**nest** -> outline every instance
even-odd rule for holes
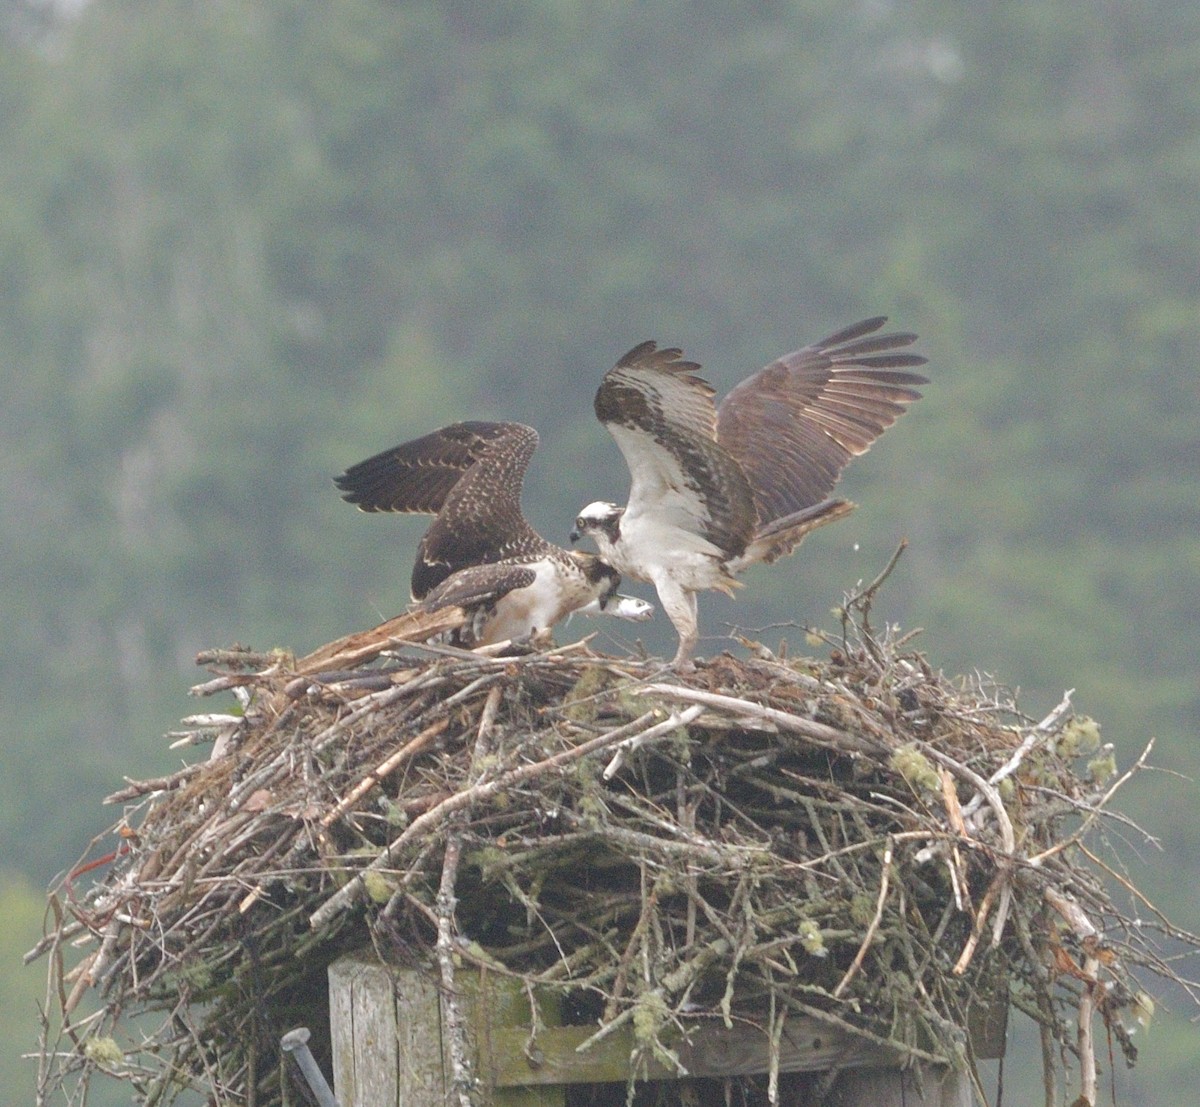
[[[387,963],[428,964],[452,993],[454,967],[481,965],[563,993],[602,1028],[632,1023],[639,1056],[671,1059],[666,1033],[685,1016],[776,1022],[793,1011],[894,1048],[900,1058],[972,1066],[967,1012],[972,1003],[1014,1005],[1040,1024],[1048,1095],[1066,1066],[1095,1100],[1094,1022],[1133,1060],[1130,1029],[1150,1008],[1137,974],[1180,983],[1159,947],[1165,937],[1195,947],[1137,894],[1105,827],[1137,832],[1108,802],[1149,750],[1120,778],[1094,724],[1064,702],[1040,722],[1023,716],[1009,691],[982,680],[951,680],[932,670],[904,638],[869,627],[869,594],[851,603],[827,660],[789,659],[752,646],[747,657],[719,656],[685,677],[663,672],[661,663],[597,656],[586,643],[508,658],[430,647],[323,650],[303,661],[228,650],[201,657],[215,677],[194,691],[237,693],[243,712],[190,717],[176,744],[218,743],[214,755],[158,780],[133,782],[110,798],[123,815],[51,895],[52,926],[32,956],[48,955],[52,1004],[44,1019],[38,1101],[81,1103],[96,1071],[129,1081],[137,1104],[166,1104],[188,1087],[223,1105],[280,1100],[279,1035],[300,1020],[313,1024],[331,960],[372,943]],[[1120,910],[1110,889],[1136,908],[1137,922]]]

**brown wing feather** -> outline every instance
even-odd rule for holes
[[[531,428],[515,423],[472,421],[453,424],[411,441],[384,451],[350,467],[334,480],[345,500],[368,512],[390,512],[437,514],[464,473],[494,444],[524,433],[534,433]]]
[[[605,376],[595,398],[595,414],[614,436],[631,472],[629,512],[654,511],[665,520],[702,535],[730,554],[741,553],[754,531],[755,510],[750,486],[737,463],[717,441],[717,414],[712,398],[715,390],[698,374],[699,364],[684,360],[678,348],[658,349],[654,342],[645,342],[629,351]]]
[[[668,420],[679,430],[716,441],[717,414],[712,399],[716,390],[699,374],[700,364],[682,359],[682,350],[672,347],[659,349],[654,341],[645,341],[627,352],[605,376],[595,396],[594,407],[598,419],[606,425],[613,422],[640,427],[650,422]]]
[[[777,519],[815,505],[827,497],[850,458],[862,454],[921,395],[913,386],[928,383],[926,378],[906,370],[925,363],[924,356],[897,351],[917,338],[908,333],[875,334],[887,319],[881,316],[859,322],[825,339],[780,358],[734,387],[718,408],[717,440],[739,462],[752,487],[760,528]]]
[[[412,579],[412,595],[418,600],[453,573],[467,567],[498,562],[512,557],[540,557],[552,547],[525,521],[520,502],[524,477],[539,438],[533,429],[511,423],[511,432],[488,446],[447,496],[445,504],[420,542]]]
[[[524,519],[520,501],[525,473],[539,440],[535,429],[518,423],[465,422],[451,425],[382,453],[351,468],[335,481],[348,499],[366,510],[437,514],[420,542],[411,580],[412,596],[419,600],[457,570],[518,556],[541,556],[549,546]]]

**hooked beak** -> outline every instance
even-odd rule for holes
[[[576,544],[582,537],[582,535],[578,528],[573,528],[569,535],[569,539],[572,544]]]

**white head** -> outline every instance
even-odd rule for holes
[[[620,521],[625,509],[610,502],[596,501],[583,508],[577,517],[570,538],[573,543],[585,536],[590,536],[602,554],[616,544],[620,534]]]

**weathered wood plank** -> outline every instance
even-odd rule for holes
[[[350,958],[344,958],[330,965],[328,972],[331,1032],[332,1065],[335,1093],[345,1107],[351,1107],[356,1101],[356,1077],[354,1059],[353,980],[363,968],[362,963]]]
[[[367,958],[345,958],[329,968],[336,1092],[345,1107],[443,1107],[450,1078],[448,1058],[441,1033],[441,1013],[437,982],[429,972],[388,968]],[[539,1030],[531,1042],[529,1000],[522,983],[499,975],[463,971],[457,981],[481,1101],[496,1107],[563,1107],[567,1084],[624,1082],[629,1077],[633,1040],[631,1027],[622,1027],[580,1053],[577,1048],[595,1033],[596,1026],[559,1026],[558,998],[551,992],[538,996]],[[786,1025],[779,1046],[779,1072],[790,1073],[844,1069],[835,1087],[847,1089],[840,1104],[919,1107],[971,1107],[970,1081],[933,1066],[900,1071],[901,1054],[817,1020],[793,1016]],[[745,1023],[727,1029],[717,1021],[701,1021],[663,1042],[675,1051],[690,1077],[736,1077],[768,1072],[771,1052],[765,1030]],[[981,1058],[1003,1054],[1004,1009],[987,1021],[972,1012],[974,1048]],[[651,1061],[642,1071],[647,1079],[674,1079],[680,1074]],[[915,1074],[926,1074],[918,1086]]]
[[[335,1093],[344,1107],[364,1107],[381,1104],[397,1104],[399,1094],[396,1025],[396,999],[390,976],[370,961],[348,958],[331,965],[329,972]]]
[[[489,1060],[495,1071],[495,1085],[596,1083],[627,1080],[634,1037],[631,1028],[624,1026],[580,1053],[575,1050],[597,1031],[595,1026],[580,1027],[547,1028],[538,1035],[536,1063],[531,1062],[522,1052],[529,1030],[494,1028],[491,1035],[492,1051]],[[689,1076],[732,1077],[768,1072],[770,1065],[769,1039],[762,1029],[742,1024],[727,1029],[719,1023],[705,1022],[688,1028],[688,1040],[668,1036],[663,1043],[675,1051]],[[897,1053],[811,1019],[791,1018],[781,1035],[779,1072],[819,1071],[835,1066],[899,1063]],[[679,1074],[651,1060],[645,1070],[648,1079],[675,1078]]]
[[[1008,995],[996,997],[987,1006],[972,1000],[967,1012],[968,1035],[975,1057],[981,1060],[994,1060],[1005,1056],[1009,1008]]]
[[[512,1059],[526,1061],[525,1052],[530,1036],[531,1011],[529,997],[521,981],[488,973],[463,973],[462,994],[468,1013],[469,1040],[484,1100],[492,1103],[493,1107],[563,1107],[566,1092],[564,1082],[517,1079],[502,1085],[497,1079],[497,1058],[512,1055]],[[547,993],[536,997],[539,1021],[548,1029],[558,1029],[560,1004],[557,996]]]
[[[893,1068],[860,1068],[847,1071],[839,1076],[827,1101],[829,1107],[973,1107],[975,1100],[969,1076],[923,1064],[904,1070]]]
[[[397,1065],[396,998],[389,980],[377,973],[363,972],[355,979],[354,1050],[356,1081],[361,1105],[398,1103],[399,1089]]]
[[[439,994],[435,979],[429,973],[411,972],[403,973],[404,987],[395,987],[391,971],[377,966],[377,972],[395,994],[392,1030],[396,1042],[398,1091],[396,1098],[367,1101],[355,1107],[445,1107],[447,1088],[449,1084],[448,1065],[444,1062]],[[342,1107],[352,1107],[343,1101]]]

